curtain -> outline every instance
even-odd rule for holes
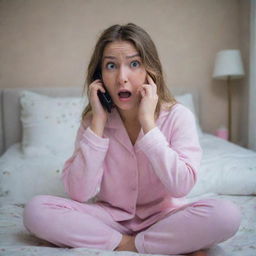
[[[256,151],[256,0],[251,0],[251,8],[250,29],[250,36],[251,34],[250,43],[250,66],[249,85],[249,122],[248,143],[248,147],[251,149]]]

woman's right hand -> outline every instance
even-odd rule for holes
[[[89,99],[92,110],[92,122],[90,127],[92,131],[96,133],[97,135],[102,137],[104,128],[107,120],[108,118],[108,114],[106,110],[103,107],[101,103],[97,94],[98,90],[99,90],[104,93],[105,91],[102,81],[98,79],[94,81],[89,85]]]

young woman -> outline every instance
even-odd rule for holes
[[[193,255],[205,255],[201,249],[208,248],[233,236],[239,228],[241,216],[237,207],[229,201],[213,199],[205,199],[191,203],[186,203],[185,197],[195,185],[201,157],[201,149],[199,143],[193,114],[186,108],[176,102],[169,92],[163,78],[162,69],[155,45],[148,34],[137,25],[130,23],[124,26],[118,25],[111,26],[103,32],[98,41],[88,67],[87,77],[89,104],[83,113],[80,127],[78,131],[73,155],[65,162],[62,177],[66,191],[71,200],[47,195],[34,197],[27,205],[24,212],[24,226],[37,236],[61,247],[82,247],[112,250],[125,250],[143,253],[162,254],[178,254],[193,253]],[[98,96],[99,90],[103,93],[108,91],[114,103],[110,114],[102,105]]]

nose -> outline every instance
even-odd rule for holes
[[[121,65],[118,71],[118,76],[117,74],[118,78],[118,84],[121,86],[128,82],[128,69],[127,71],[126,67],[122,66]]]

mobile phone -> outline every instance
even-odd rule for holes
[[[104,93],[99,90],[98,91],[97,93],[100,101],[103,107],[110,113],[111,113],[111,109],[112,109],[114,105],[111,97],[107,91],[104,85],[104,83],[103,85],[105,90],[105,93]],[[98,73],[95,78],[98,79],[100,79],[102,82],[103,83],[101,75],[102,74]]]
[[[103,107],[110,113],[111,113],[111,109],[113,108],[113,103],[111,98],[108,92],[107,91],[104,93],[99,90],[98,90],[97,94],[98,94],[99,99]]]

